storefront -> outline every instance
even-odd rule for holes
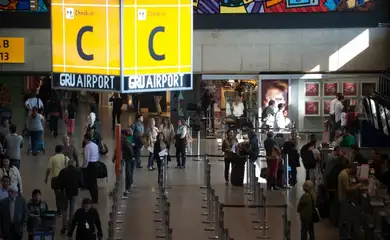
[[[286,106],[285,114],[295,125],[301,131],[323,132],[324,120],[329,116],[330,104],[336,93],[340,92],[349,100],[351,105],[356,105],[359,111],[362,97],[368,91],[377,90],[378,84],[378,74],[357,74],[305,74],[283,75],[202,75],[200,83],[199,99],[202,99],[206,92],[211,90],[214,94],[215,103],[214,107],[215,123],[217,129],[221,121],[221,116],[227,116],[231,115],[231,109],[229,109],[236,96],[241,96],[246,109],[245,116],[252,120],[255,115],[260,117],[262,111],[268,104],[270,100],[274,100],[277,106],[280,102]]]

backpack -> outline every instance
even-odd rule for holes
[[[301,150],[301,154],[302,162],[306,170],[307,169],[312,169],[316,167],[316,159],[314,154],[313,151],[309,151],[307,145],[304,145]]]
[[[108,177],[108,173],[106,165],[102,162],[101,161],[97,161],[97,164],[96,175],[98,179],[106,178]]]

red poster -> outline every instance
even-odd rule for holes
[[[334,97],[338,91],[338,83],[336,82],[327,82],[329,83],[324,83],[323,86],[323,96],[330,96]]]
[[[307,115],[318,116],[319,114],[319,101],[306,101],[305,104],[305,115]]]
[[[330,113],[330,109],[331,101],[333,100],[324,100],[323,103],[323,114],[325,115],[329,115]]]
[[[319,95],[319,83],[305,83],[305,96],[310,97],[318,97]]]
[[[342,85],[342,92],[344,96],[357,96],[357,83],[353,82],[344,82]]]

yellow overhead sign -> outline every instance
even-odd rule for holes
[[[62,72],[109,75],[112,74],[119,74],[119,0],[83,0],[79,1],[69,0],[62,1],[54,0],[52,4],[51,12],[52,16],[52,50],[53,72]]]
[[[25,55],[24,38],[23,38],[22,38],[0,37],[0,63],[24,63],[25,61]]]
[[[123,0],[123,68],[127,83],[121,85],[121,91],[133,91],[150,88],[148,91],[165,88],[178,89],[192,89],[192,0]],[[52,39],[53,73],[67,73],[105,75],[120,76],[120,11],[119,0],[52,0]],[[70,84],[74,76],[62,74],[59,78]],[[142,84],[143,81],[152,81],[154,85]]]

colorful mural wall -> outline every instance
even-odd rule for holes
[[[29,12],[47,12],[49,8],[49,1],[51,0],[0,0],[0,11],[19,11],[24,12],[22,11]]]
[[[230,14],[249,13],[253,14],[264,13],[278,13],[293,12],[297,13],[302,12],[324,12],[347,11],[368,11],[374,4],[375,0],[194,0],[194,14]]]

